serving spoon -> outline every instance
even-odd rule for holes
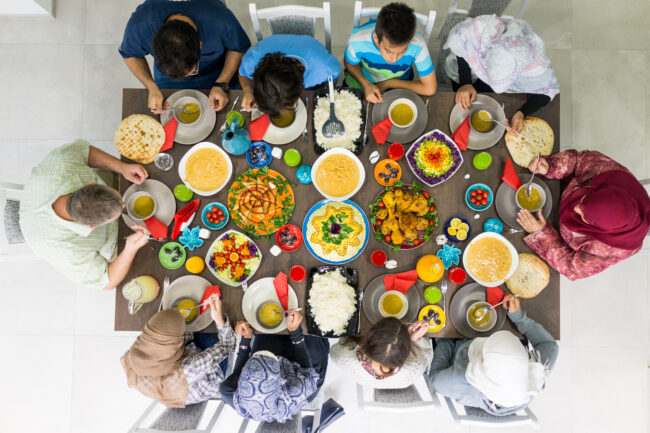
[[[330,103],[330,116],[328,120],[323,124],[322,133],[326,138],[330,138],[339,136],[343,135],[345,129],[343,124],[336,116],[335,111],[334,92],[333,81],[332,76],[328,76],[329,95]]]

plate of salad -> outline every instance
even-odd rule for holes
[[[247,236],[235,230],[229,230],[217,238],[210,247],[206,256],[205,261],[208,268],[213,275],[222,282],[228,285],[236,287],[241,285],[251,278],[258,268],[262,259],[262,255],[257,245]]]

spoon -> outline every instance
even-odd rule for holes
[[[489,310],[488,307],[483,306],[485,307],[478,308],[474,313],[475,320],[480,320],[486,315]],[[505,300],[501,302],[491,307],[494,309],[499,306],[503,304]],[[519,295],[519,293],[513,296],[518,299]]]
[[[189,109],[185,106],[178,108],[172,107],[165,109],[162,110],[165,111],[178,111],[182,112],[186,114],[193,114],[199,112],[200,109],[192,110],[187,110]]]
[[[209,304],[209,300],[189,309],[179,309],[184,318],[188,317],[192,311],[204,305],[208,305]]]
[[[503,126],[510,132],[522,138],[522,134],[511,127],[502,122],[495,120],[490,113],[486,110],[480,110],[479,115],[479,116],[482,120],[489,121],[499,124]],[[484,113],[488,117],[486,118],[480,115],[480,113]]]
[[[527,185],[526,186],[526,195],[529,196],[530,196],[531,192],[532,182],[538,168],[538,164],[540,156],[540,153],[538,153],[536,160],[535,167],[533,171],[532,175]]]
[[[343,135],[345,129],[343,123],[337,118],[335,112],[334,93],[333,80],[331,75],[328,78],[329,93],[330,105],[330,115],[329,119],[324,124],[322,130],[323,135],[327,138],[330,138]]]

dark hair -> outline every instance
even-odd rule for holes
[[[280,52],[267,53],[259,62],[253,75],[253,94],[259,109],[272,117],[278,117],[282,110],[295,104],[304,89],[304,66],[297,60],[286,56]]]
[[[152,44],[152,49],[157,67],[165,74],[173,79],[181,79],[188,75],[198,63],[200,58],[200,43],[198,31],[188,23],[180,20],[172,20],[164,23],[158,30],[154,36]]]
[[[382,8],[377,16],[375,28],[375,33],[380,43],[385,36],[390,43],[397,45],[402,45],[409,42],[413,38],[416,28],[416,17],[413,9],[403,3],[390,3]]]
[[[122,210],[122,200],[115,190],[103,185],[93,184],[89,184],[72,193],[68,198],[66,205],[66,211],[71,218],[77,222],[92,226],[99,226],[105,224],[117,215]]]
[[[405,363],[411,351],[411,341],[407,326],[397,319],[392,317],[379,319],[358,342],[359,348],[362,353],[372,360],[381,364],[390,369],[386,374],[391,374]]]

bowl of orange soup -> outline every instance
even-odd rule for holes
[[[207,142],[203,142],[195,145],[184,155],[179,164],[179,175],[183,182],[193,191],[198,195],[209,196],[217,193],[226,185],[232,174],[233,168],[231,160],[227,153],[215,144]]]
[[[475,237],[467,246],[463,254],[463,265],[470,277],[483,286],[490,287],[501,285],[506,280],[512,276],[518,265],[518,253],[514,246],[505,238],[497,233],[489,232],[484,232]]]
[[[365,170],[360,160],[351,151],[341,148],[335,148],[327,151],[320,156],[314,163],[312,167],[312,181],[315,187],[325,198],[335,201],[343,201],[348,199],[357,193],[365,181]]]

